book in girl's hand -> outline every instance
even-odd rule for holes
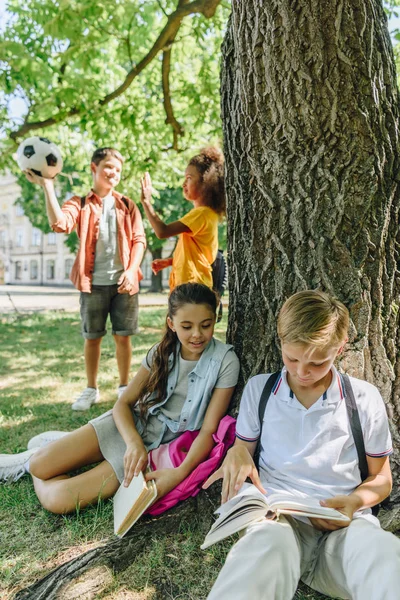
[[[153,503],[157,496],[156,483],[152,480],[146,482],[143,474],[141,471],[138,476],[133,477],[128,487],[121,485],[115,494],[113,503],[114,507],[114,533],[119,537],[123,537],[149,506]]]
[[[277,519],[281,513],[296,516],[319,518],[331,520],[350,521],[348,517],[335,509],[321,506],[318,500],[311,497],[299,497],[288,492],[273,493],[265,496],[252,484],[245,483],[240,490],[237,495],[221,506],[215,513],[219,515],[206,536],[201,548],[202,550],[221,540],[245,528],[255,522],[265,519]]]

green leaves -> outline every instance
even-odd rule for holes
[[[126,159],[120,190],[136,199],[139,193],[139,178],[147,169],[158,182],[161,194],[165,193],[166,220],[177,218],[183,214],[181,198],[177,192],[187,160],[201,147],[221,138],[219,98],[219,65],[220,49],[229,12],[229,7],[220,5],[211,20],[197,13],[183,18],[172,48],[169,81],[172,107],[175,118],[184,130],[184,136],[179,138],[179,151],[172,150],[174,130],[166,121],[161,74],[162,48],[142,71],[136,75],[125,91],[110,101],[104,100],[121,86],[135,66],[139,64],[151,49],[178,5],[178,0],[117,0],[113,2],[86,0],[8,0],[8,24],[0,35],[0,115],[5,118],[8,104],[16,94],[25,100],[26,111],[16,119],[4,118],[3,136],[0,140],[0,170],[9,169],[18,173],[12,154],[21,140],[31,135],[45,135],[60,146],[64,160],[65,170],[75,174],[74,191],[83,192],[90,186],[89,158],[95,146],[108,145],[118,147]],[[28,184],[23,186],[24,209],[38,227],[45,227],[44,203],[35,204],[35,195]],[[59,178],[61,200],[70,191],[66,182]],[[42,128],[29,129],[32,123],[42,124]]]

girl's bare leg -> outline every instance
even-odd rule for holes
[[[94,428],[88,424],[37,451],[30,460],[30,471],[33,478],[34,487],[40,502],[49,511],[61,514],[75,511],[77,507],[83,508],[89,504],[97,502],[101,498],[105,499],[113,495],[119,487],[119,483],[111,465],[102,457]],[[87,465],[100,462],[101,463],[90,470],[70,478],[66,473]]]

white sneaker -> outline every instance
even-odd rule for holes
[[[69,432],[59,431],[48,431],[37,435],[30,439],[27,446],[28,450],[35,448],[40,448],[48,444],[65,436]]]
[[[85,389],[71,406],[72,410],[80,411],[84,411],[89,409],[93,404],[99,401],[100,396],[99,389],[95,388],[87,387]]]
[[[118,399],[120,398],[127,388],[129,386],[125,385],[119,386],[117,393]]]
[[[6,482],[8,483],[15,482],[27,473],[25,465],[33,454],[36,452],[37,448],[36,448],[17,454],[0,454],[0,481]]]

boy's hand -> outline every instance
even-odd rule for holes
[[[218,479],[223,478],[223,482],[221,500],[222,504],[236,495],[248,476],[255,486],[265,495],[266,491],[262,485],[258,473],[252,458],[247,448],[241,445],[238,445],[231,448],[228,452],[222,465],[214,474],[209,477],[202,487],[206,489]]]
[[[141,185],[141,195],[140,199],[143,205],[144,204],[150,204],[153,190],[150,176],[148,172],[146,172],[144,176],[140,181]]]
[[[178,469],[170,468],[153,471],[148,473],[147,473],[145,477],[146,481],[153,480],[155,481],[157,488],[157,499],[158,499],[164,496],[182,482],[182,478]]]
[[[123,486],[128,487],[133,477],[136,476],[147,467],[148,461],[148,456],[144,443],[140,442],[138,443],[134,443],[128,444],[124,456],[124,479]]]
[[[131,293],[135,286],[138,286],[137,273],[133,273],[128,270],[122,274],[117,283],[119,287],[118,286],[117,292],[120,294],[127,294]]]
[[[27,169],[23,171],[28,181],[32,183],[36,184],[44,188],[45,187],[50,188],[54,188],[54,184],[52,179],[45,178],[40,176],[35,173],[30,169]]]
[[[339,495],[329,499],[320,501],[321,506],[324,506],[334,508],[349,517],[350,521],[340,521],[314,518],[310,518],[310,522],[312,523],[313,527],[321,531],[334,531],[349,526],[353,518],[354,513],[361,508],[358,498],[354,498],[350,495]]]
[[[172,265],[172,258],[167,258],[165,259],[157,259],[153,260],[151,265],[153,274],[157,275],[159,271]]]

